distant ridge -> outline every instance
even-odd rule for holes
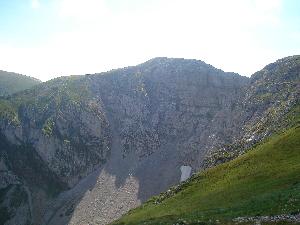
[[[41,81],[35,78],[28,76],[11,72],[8,72],[0,70],[0,96],[5,96],[13,94],[20,91],[28,89],[32,87],[37,84],[41,83]]]

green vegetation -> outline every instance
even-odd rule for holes
[[[0,96],[5,96],[10,95],[17,92],[25,90],[31,88],[35,85],[41,82],[40,80],[27,76],[19,74],[9,72],[1,71],[0,69]]]
[[[285,116],[282,123],[283,123],[282,127],[293,126],[299,126],[300,124],[300,105],[299,103],[294,107],[293,107],[291,111]]]
[[[53,135],[52,134],[55,123],[54,122],[50,117],[49,119],[47,119],[44,125],[42,130],[44,134],[44,135],[49,136]]]
[[[8,98],[16,109],[21,105],[25,105],[29,106],[34,107],[37,112],[43,112],[49,109],[49,107],[61,106],[64,103],[68,101],[75,104],[79,104],[88,96],[88,92],[87,83],[78,76],[72,76],[68,77],[63,77],[54,79],[37,86],[33,88],[14,95]]]
[[[35,116],[36,125],[41,129],[46,136],[51,136],[54,131],[53,129],[55,125],[55,115],[66,110],[79,109],[86,101],[89,96],[88,83],[80,76],[72,76],[68,77],[62,77],[43,83],[32,88],[9,96],[0,98],[0,119],[4,119],[16,125],[20,124],[24,118],[24,113],[22,112],[19,116],[20,110],[26,109],[30,116]]]
[[[11,103],[11,102],[5,99],[0,99],[0,119],[5,119],[3,118],[10,120],[8,121],[12,121],[15,124],[19,124],[19,121],[18,116],[16,110],[12,104]]]
[[[153,198],[141,206],[131,211],[122,218],[113,224],[120,224],[201,224],[200,221],[204,224],[213,224],[217,219],[224,224],[231,224],[232,219],[241,216],[249,216],[291,214],[300,213],[300,128],[298,124],[297,126],[270,138],[266,141],[245,154],[229,162],[204,171],[192,177],[189,181],[171,189],[167,192]]]

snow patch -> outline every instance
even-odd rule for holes
[[[180,183],[181,182],[185,181],[191,176],[191,172],[192,168],[189,166],[182,166],[180,167],[181,173]]]

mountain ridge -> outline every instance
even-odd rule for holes
[[[41,81],[35,78],[28,76],[16,73],[0,70],[0,96],[5,96],[13,94],[23,90],[29,89],[35,85],[36,85],[42,82]]]

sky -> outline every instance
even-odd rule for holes
[[[144,0],[0,0],[0,70],[20,73],[36,77],[44,81],[64,75],[74,75],[96,73],[141,63],[155,57],[172,57],[202,60],[227,72],[235,72],[248,76],[261,69],[267,64],[285,56],[300,54],[300,0]]]

